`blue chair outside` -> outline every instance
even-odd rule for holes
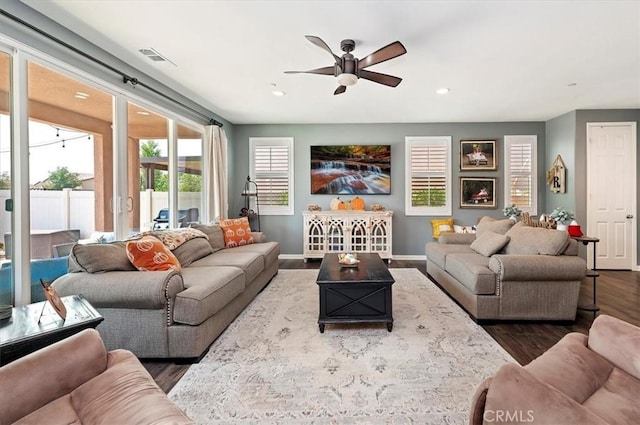
[[[46,282],[50,282],[67,273],[68,269],[67,262],[68,256],[46,259],[37,259],[31,261],[31,302],[45,301],[45,299],[42,287],[40,283],[40,278]],[[11,295],[11,282],[12,264],[8,262],[1,265],[0,270],[0,304],[12,304]]]

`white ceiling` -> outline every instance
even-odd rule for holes
[[[183,93],[233,123],[368,123],[524,121],[544,121],[576,109],[613,108],[640,108],[640,1],[229,1],[178,1],[22,0],[27,4],[158,80]],[[338,85],[334,77],[308,74],[284,75],[284,70],[304,70],[332,65],[331,55],[305,40],[304,35],[318,35],[340,56],[340,40],[350,38],[356,40],[355,56],[361,58],[391,42],[400,40],[409,52],[404,56],[373,66],[368,69],[404,78],[396,89],[362,80],[339,96],[332,95]],[[157,65],[139,53],[137,49],[152,47],[177,65]],[[285,97],[273,97],[271,83],[286,91]],[[452,89],[448,95],[436,95],[435,90],[444,86]]]

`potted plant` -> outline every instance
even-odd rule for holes
[[[515,204],[511,204],[510,206],[506,206],[503,210],[504,216],[512,219],[517,222],[517,217],[521,215],[522,214],[522,210],[518,208]]]
[[[558,230],[567,230],[567,224],[572,221],[575,217],[574,213],[570,211],[566,211],[564,207],[560,207],[555,209],[549,216],[556,220]]]

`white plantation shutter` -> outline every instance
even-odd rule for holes
[[[505,148],[505,206],[514,204],[524,212],[528,212],[532,215],[537,215],[537,136],[532,135],[519,136],[505,136],[504,140]]]
[[[451,215],[451,137],[406,137],[406,215]]]
[[[289,215],[293,213],[293,138],[250,138],[250,148],[251,152],[250,159],[251,177],[256,182],[260,214],[269,215]]]

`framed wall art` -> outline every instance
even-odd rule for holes
[[[460,140],[460,171],[497,171],[497,153],[496,144],[497,140],[493,139],[485,139],[481,140]]]
[[[310,146],[311,194],[391,194],[391,145],[324,145],[324,146]]]
[[[460,208],[497,208],[497,197],[496,178],[468,177],[460,177]]]

